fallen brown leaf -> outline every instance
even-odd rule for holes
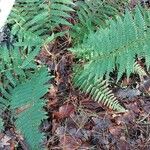
[[[76,139],[71,136],[67,135],[65,135],[61,137],[60,140],[60,145],[63,150],[76,150],[80,147],[82,143],[80,139]]]
[[[57,119],[63,119],[68,117],[73,113],[74,113],[75,110],[73,105],[71,104],[66,104],[60,107],[58,112],[54,112],[54,118]]]

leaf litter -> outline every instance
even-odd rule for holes
[[[72,75],[72,69],[74,62],[74,56],[66,49],[70,47],[70,42],[66,39],[58,38],[55,43],[52,44],[48,50],[52,55],[51,57],[43,50],[39,56],[38,59],[43,62],[48,66],[50,71],[53,72],[54,78],[52,82],[53,85],[49,92],[46,96],[48,100],[46,109],[50,115],[47,124],[51,124],[51,128],[49,134],[47,134],[47,140],[46,144],[48,149],[53,150],[120,150],[128,150],[132,149],[149,150],[150,148],[150,113],[150,98],[143,92],[136,88],[132,88],[129,82],[126,88],[122,88],[120,87],[117,91],[116,95],[120,101],[120,102],[128,111],[124,113],[118,113],[111,110],[105,107],[101,104],[93,101],[87,94],[81,93],[78,89],[74,89],[71,81]]]
[[[123,80],[123,84],[127,86],[126,88],[119,88],[115,94],[119,98],[120,102],[128,111],[124,113],[117,113],[105,107],[101,104],[93,101],[87,94],[81,93],[78,89],[74,89],[71,81],[72,75],[72,68],[75,62],[74,57],[67,49],[71,46],[70,38],[66,35],[62,37],[59,37],[52,43],[42,48],[41,52],[35,61],[39,64],[45,63],[49,71],[53,73],[54,78],[51,82],[52,86],[50,90],[45,97],[48,99],[47,104],[45,108],[48,114],[48,119],[43,121],[41,127],[41,131],[45,132],[46,138],[43,144],[50,150],[132,150],[150,150],[150,99],[149,95],[145,94],[145,91],[148,92],[150,85],[149,79],[144,82],[141,82],[140,87],[142,90],[135,88],[134,89],[130,87],[131,82],[129,81]],[[26,145],[23,138],[10,127],[6,125],[9,130],[5,130],[5,132],[0,134],[0,149],[6,150],[8,149],[14,150],[17,142],[20,143],[20,147],[23,149],[27,149]]]

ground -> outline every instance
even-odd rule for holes
[[[49,92],[44,96],[47,100],[47,104],[44,109],[47,111],[48,119],[43,121],[41,127],[40,126],[41,131],[45,132],[46,138],[42,144],[50,150],[132,150],[150,150],[150,98],[148,94],[143,91],[137,95],[136,87],[134,92],[131,88],[135,83],[136,85],[137,79],[136,81],[137,76],[133,75],[129,82],[126,78],[122,78],[120,85],[123,84],[124,90],[120,88],[113,86],[109,87],[115,92],[117,98],[122,106],[124,106],[127,110],[126,112],[122,113],[115,112],[99,103],[95,102],[89,95],[82,93],[79,89],[75,89],[72,83],[72,76],[73,72],[72,70],[73,66],[76,61],[75,56],[67,49],[72,46],[71,39],[68,34],[64,36],[56,39],[56,40],[40,50],[42,51],[36,59],[37,64],[44,63],[48,68],[54,77],[52,81],[48,84],[52,84]],[[21,150],[26,150],[28,149],[24,139],[22,137],[15,134],[13,126],[7,124],[8,122],[6,121],[6,128],[5,132],[0,134],[0,150],[14,150],[17,143],[19,144],[18,149]],[[5,119],[7,120],[9,114],[5,113]],[[120,89],[123,92],[120,96],[119,93]],[[64,26],[63,30],[67,29]],[[149,83],[147,87],[149,90]]]

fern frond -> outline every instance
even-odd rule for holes
[[[46,84],[50,77],[47,70],[41,66],[37,66],[34,62],[34,58],[36,57],[39,52],[40,48],[38,46],[34,49],[26,49],[25,51],[18,47],[8,49],[5,47],[0,47],[0,71],[1,75],[0,78],[1,83],[0,84],[0,92],[1,96],[0,101],[0,111],[1,109],[0,115],[8,106],[11,108],[12,118],[14,117],[16,120],[14,124],[19,131],[23,134],[27,142],[32,149],[40,149],[39,144],[43,137],[43,134],[39,130],[39,126],[42,120],[46,118],[46,113],[43,108],[45,104],[44,99],[40,99],[47,93],[49,86]]]
[[[77,56],[82,57],[82,69],[75,71],[74,83],[79,87],[84,87],[85,85],[93,86],[93,82],[99,84],[99,79],[105,76],[107,81],[109,79],[109,75],[117,66],[117,71],[118,73],[117,78],[117,82],[122,76],[126,72],[128,79],[130,75],[134,70],[135,56],[141,57],[145,57],[147,67],[150,67],[150,59],[149,55],[150,45],[150,29],[146,23],[148,22],[148,17],[146,22],[142,13],[137,6],[134,16],[129,10],[127,10],[124,17],[117,17],[116,20],[111,20],[109,23],[109,27],[104,29],[100,28],[97,32],[91,32],[81,45],[76,46],[75,48],[71,49]],[[96,95],[94,97],[98,96],[99,98],[99,93],[104,93],[98,89]],[[109,106],[113,108],[113,103]],[[104,100],[106,104],[108,100]],[[86,86],[86,90],[89,88]],[[79,64],[79,69],[81,66]],[[105,90],[105,85],[104,88]]]
[[[5,47],[0,47],[0,53],[1,51],[0,58],[2,59],[0,68],[0,72],[4,75],[5,73],[5,75],[10,82],[15,86],[18,81],[13,77],[13,75],[17,76],[26,76],[25,74],[25,70],[30,69],[35,69],[36,67],[35,62],[34,64],[34,59],[38,54],[40,50],[39,46],[34,49],[26,49],[26,51],[20,51],[19,47],[17,47],[13,49],[11,48],[9,49]]]
[[[31,79],[29,79],[23,83],[18,85],[11,91],[11,95],[10,104],[12,110],[20,110],[20,113],[16,114],[15,117],[16,119],[15,124],[18,130],[23,134],[26,139],[27,143],[31,146],[32,149],[40,149],[39,144],[43,138],[43,134],[39,132],[39,124],[40,126],[42,120],[46,118],[46,113],[43,108],[45,104],[45,103],[41,98],[47,93],[49,86],[50,85],[45,84],[50,78],[48,75],[48,71],[44,68],[45,69],[41,69],[32,76]]]
[[[106,21],[111,18],[116,18],[114,17],[118,14],[121,14],[120,11],[119,11],[122,6],[121,2],[116,5],[117,2],[99,0],[95,0],[89,1],[90,0],[85,0],[83,1],[77,1],[76,4],[78,9],[77,10],[77,16],[79,21],[71,28],[73,29],[71,33],[71,34],[75,41],[75,42],[80,43],[84,38],[86,36],[92,31],[94,31],[99,27],[107,26],[106,25]]]
[[[148,42],[150,38],[150,30],[146,25],[139,9],[137,8],[136,7],[136,12],[134,16],[128,11],[126,11],[124,18],[118,17],[116,21],[111,20],[110,23],[110,27],[105,29],[100,29],[95,33],[91,33],[88,37],[88,39],[84,41],[82,45],[80,45],[71,50],[78,55],[77,56],[82,54],[83,57],[85,62],[84,68],[81,75],[92,78],[95,78],[95,80],[100,77],[104,77],[105,72],[108,78],[110,71],[111,73],[116,66],[117,66],[118,71],[118,75],[117,80],[119,80],[124,72],[126,72],[128,77],[130,76],[130,75],[133,71],[133,66],[135,61],[134,59],[136,54],[140,56],[145,56],[146,58],[147,66],[149,66],[150,64],[149,50],[150,46],[149,42]]]
[[[71,24],[66,19],[71,17],[69,13],[70,11],[74,11],[71,6],[73,4],[72,0],[67,0],[63,1],[57,0],[38,0],[28,1],[16,0],[16,3],[12,11],[8,20],[8,23],[12,25],[12,29],[11,31],[13,35],[17,35],[19,40],[19,41],[24,42],[25,40],[27,45],[27,41],[30,46],[30,43],[35,44],[34,46],[41,43],[41,41],[39,40],[45,41],[49,36],[52,30],[60,24],[65,25],[71,26]]]
[[[124,112],[125,110],[119,103],[117,99],[109,88],[107,83],[106,80],[99,79],[96,81],[95,82],[93,78],[91,78],[87,79],[80,75],[81,72],[78,69],[78,73],[74,76],[73,83],[74,81],[74,86],[79,88],[82,91],[90,95],[92,99],[93,99],[99,103],[101,102],[103,104],[108,107],[112,109],[120,112]]]
[[[0,132],[3,130],[4,126],[3,125],[4,123],[1,117],[0,119]]]

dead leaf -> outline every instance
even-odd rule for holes
[[[9,146],[10,145],[9,141],[12,139],[6,135],[0,140],[0,148],[4,148],[5,146]]]
[[[73,105],[71,104],[66,104],[64,105],[59,108],[59,112],[54,112],[54,118],[57,119],[63,119],[68,117],[73,113],[74,113],[75,110]]]
[[[117,136],[121,135],[122,129],[122,127],[120,126],[111,126],[109,129],[110,133],[115,136]]]
[[[120,150],[129,150],[130,149],[129,144],[125,141],[125,137],[121,137],[118,143],[118,146]]]
[[[80,139],[76,139],[73,137],[69,135],[65,135],[61,137],[60,140],[60,146],[61,146],[63,150],[76,150],[80,147],[82,143]]]
[[[117,118],[116,119],[116,123],[119,125],[123,124],[121,125],[126,124],[130,124],[134,123],[136,117],[135,113],[132,112],[134,111],[129,111],[125,113],[124,114],[124,115]]]

